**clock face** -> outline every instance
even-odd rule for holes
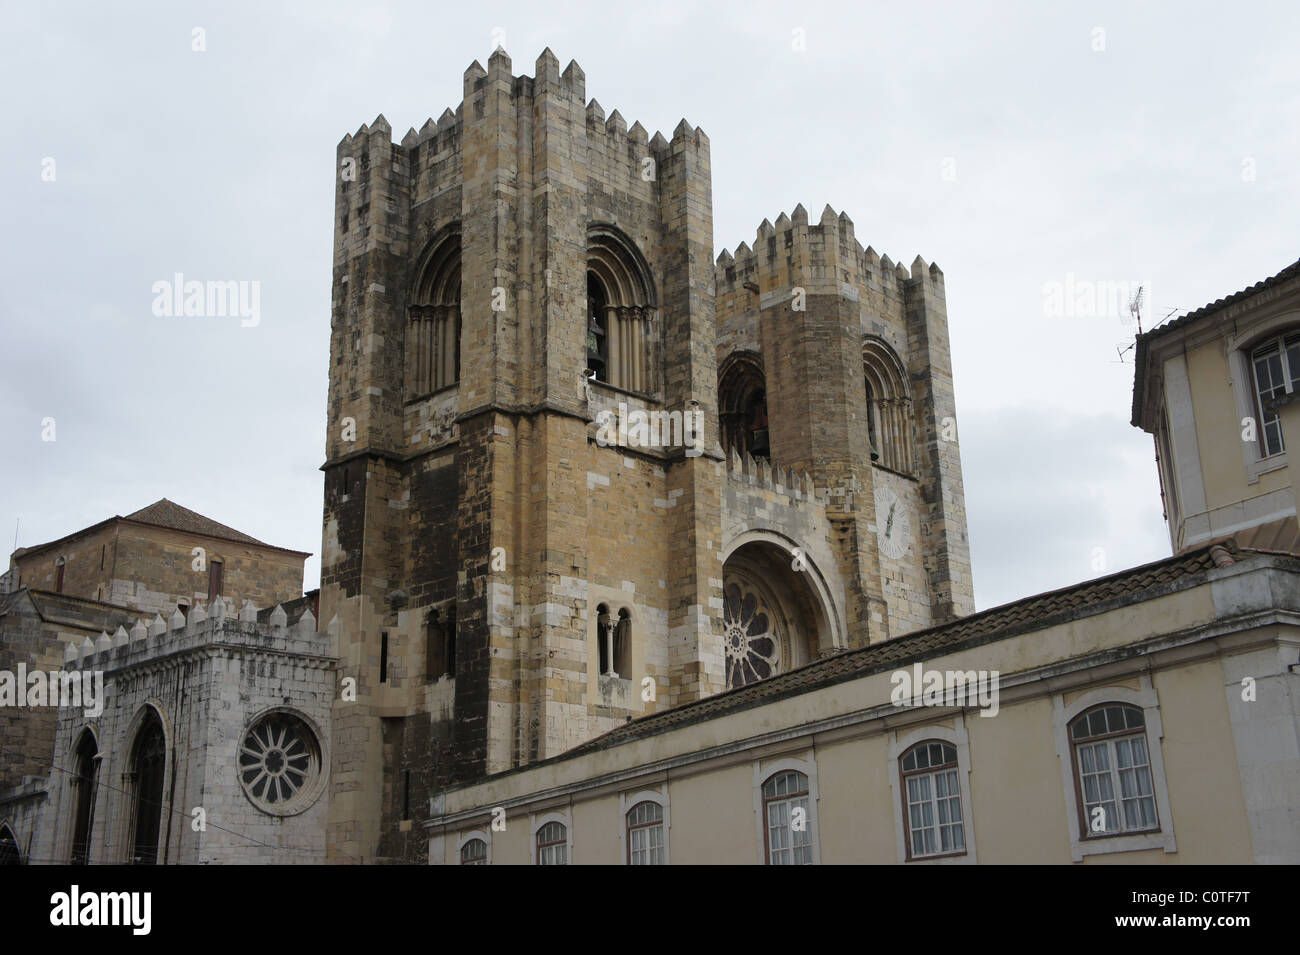
[[[882,553],[892,559],[896,560],[902,557],[908,549],[910,538],[910,519],[905,505],[893,490],[882,486],[875,489],[875,516],[879,546]]]

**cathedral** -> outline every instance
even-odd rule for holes
[[[426,836],[408,823],[438,789],[552,757],[632,720],[973,611],[973,600],[942,272],[917,257],[910,269],[859,244],[851,218],[828,207],[815,222],[801,206],[759,226],[755,239],[715,258],[709,137],[683,120],[668,139],[587,98],[583,70],[543,51],[531,76],[517,76],[500,48],[483,67],[466,70],[462,103],[397,142],[382,116],[339,143],[320,619],[338,619],[341,670],[356,676],[356,701],[336,705],[328,845],[345,856],[415,859],[427,853]],[[601,416],[639,414],[701,421],[698,436],[670,427],[653,441],[602,441]]]
[[[860,244],[850,217],[827,206],[814,221],[802,205],[759,223],[754,238],[715,255],[709,137],[683,120],[668,138],[588,99],[583,71],[546,50],[524,76],[501,49],[465,72],[462,102],[397,141],[382,115],[338,144],[320,591],[301,595],[302,553],[269,546],[168,502],[15,555],[0,603],[1,669],[21,663],[104,677],[103,712],[60,707],[56,717],[0,722],[0,750],[34,754],[0,773],[0,854],[18,861],[204,863],[1072,862],[1127,852],[1126,861],[1297,861],[1299,793],[1264,782],[1300,770],[1300,718],[1279,709],[1300,644],[1296,550],[1235,539],[1225,517],[1163,561],[975,614],[943,272],[918,256],[907,266]],[[1211,386],[1151,368],[1135,389],[1134,424],[1158,429],[1171,501],[1204,467],[1188,449],[1186,395]],[[1291,486],[1274,455],[1268,519],[1296,518]],[[142,542],[120,572],[98,536],[121,525]],[[915,669],[917,687],[934,671],[949,694],[902,698],[892,690]],[[1138,356],[1163,354],[1154,330]]]

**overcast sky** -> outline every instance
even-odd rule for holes
[[[588,97],[667,136],[683,116],[711,139],[716,251],[753,241],[757,224],[803,203],[815,221],[826,203],[851,215],[860,242],[909,265],[917,253],[944,269],[977,605],[980,609],[1168,555],[1150,437],[1129,426],[1133,365],[1118,354],[1135,330],[1120,308],[1086,310],[1086,283],[1146,284],[1145,326],[1255,283],[1297,259],[1299,9],[1293,4],[814,4],[656,2],[631,4],[260,4],[4,3],[0,43],[0,203],[4,227],[0,244],[0,539],[28,547],[165,497],[276,545],[319,553],[329,334],[335,144],[382,111],[397,138],[460,101],[464,68],[503,42],[517,74],[530,74],[544,46],[585,69]],[[179,272],[192,279],[260,282],[260,320],[155,317],[153,285]],[[320,562],[312,556],[305,583],[316,586]]]

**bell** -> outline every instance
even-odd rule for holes
[[[880,455],[874,445],[874,443],[869,444],[870,450],[870,458],[872,462],[879,461]]]
[[[758,428],[753,430],[753,441],[751,449],[751,454],[756,457],[768,457],[770,453],[768,433],[768,429],[764,428]]]

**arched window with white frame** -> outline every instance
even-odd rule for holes
[[[1085,691],[1067,703],[1063,691],[1053,694],[1053,732],[1066,805],[1065,821],[1073,861],[1080,862],[1087,856],[1156,848],[1172,854],[1178,851],[1162,749],[1163,729],[1160,700],[1148,674],[1138,674],[1138,686],[1110,685]]]
[[[484,839],[476,837],[469,839],[460,846],[460,865],[488,865],[487,844]]]
[[[1081,838],[1088,838],[1151,831],[1159,828],[1151,761],[1146,735],[1144,711],[1137,706],[1119,703],[1105,703],[1092,707],[1069,722],[1069,733],[1080,812]]]
[[[666,842],[663,807],[658,801],[642,800],[625,813],[627,858],[628,865],[666,865]]]
[[[803,865],[814,863],[809,802],[809,783],[807,775],[799,771],[787,770],[773,774],[763,783],[762,797],[766,863],[770,865]]]
[[[568,832],[567,825],[557,820],[552,820],[539,827],[535,835],[536,865],[568,865]]]
[[[911,746],[898,761],[905,808],[903,816],[908,860],[962,854],[966,852],[965,828],[957,749],[955,745],[941,740],[927,740]]]

